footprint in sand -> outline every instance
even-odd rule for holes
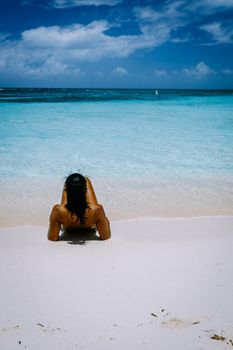
[[[200,321],[196,319],[188,320],[183,320],[176,318],[172,318],[166,321],[161,322],[162,325],[171,328],[183,328],[198,324],[200,323]]]
[[[38,325],[39,327],[42,331],[43,332],[47,332],[52,333],[57,331],[62,332],[67,332],[67,330],[63,330],[60,328],[59,327],[51,328],[49,326],[45,326],[45,325],[41,323],[37,323],[37,327]]]
[[[184,320],[178,318],[174,316],[172,318],[172,314],[169,312],[165,311],[164,307],[163,309],[162,307],[161,310],[159,312],[155,313],[151,313],[151,316],[155,317],[156,319],[162,321],[159,323],[163,326],[171,328],[183,328],[199,324],[202,320],[206,320],[209,318],[205,317],[199,317],[194,319],[190,319]],[[164,321],[161,320],[161,316],[163,320]],[[170,318],[167,317],[171,316],[170,317]]]
[[[6,326],[0,329],[1,332],[9,332],[13,331],[18,330],[23,327],[19,326],[20,325],[13,325],[11,326]]]

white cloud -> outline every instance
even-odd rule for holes
[[[128,72],[125,68],[121,67],[115,67],[117,68],[113,69],[112,73],[117,76],[127,76],[128,74]]]
[[[160,6],[159,10],[155,10],[150,6],[140,6],[134,7],[134,13],[137,20],[141,29],[146,26],[148,31],[155,33],[158,32],[159,37],[163,32],[163,37],[166,41],[170,40],[174,42],[181,42],[188,41],[184,35],[180,38],[177,32],[180,28],[185,27],[188,22],[188,14],[185,8],[186,1],[181,0],[167,2],[165,2],[165,5]],[[185,34],[189,36],[189,33]]]
[[[156,33],[151,32],[146,25],[142,27],[142,34],[138,35],[129,35],[111,36],[105,33],[112,26],[106,21],[94,21],[87,25],[76,24],[66,27],[53,26],[51,27],[41,27],[29,30],[22,33],[22,44],[29,48],[38,48],[51,51],[52,50],[69,49],[68,53],[72,56],[79,60],[94,60],[106,57],[128,57],[133,52],[138,49],[151,48],[161,45],[167,38],[165,27],[157,28]]]
[[[222,70],[222,73],[226,75],[233,75],[233,69],[226,68]]]
[[[76,24],[66,27],[53,26],[49,27],[38,27],[38,28],[25,31],[22,34],[22,38],[24,43],[27,47],[44,48],[52,48],[56,49],[61,48],[79,48],[80,50],[84,50],[87,48],[91,48],[91,46],[95,46],[96,40],[100,40],[103,42],[105,36],[103,33],[110,28],[107,21],[95,21],[85,26],[78,24]]]
[[[209,6],[214,7],[233,7],[233,1],[231,0],[201,0],[202,2],[203,3]]]
[[[0,43],[1,59],[1,72],[4,66],[4,73],[11,72],[12,74],[29,75],[43,75],[66,74],[73,71],[80,75],[79,62],[95,61],[105,58],[123,58],[128,56],[137,50],[142,49],[150,49],[158,46],[165,42],[169,35],[169,29],[160,24],[154,29],[147,25],[142,25],[140,35],[126,35],[112,36],[107,34],[107,30],[112,26],[106,21],[94,21],[87,25],[75,24],[70,26],[62,27],[58,26],[44,27],[40,27],[24,31],[21,35],[21,40],[9,41]]]
[[[3,71],[5,67],[5,60],[0,57],[0,71]]]
[[[134,14],[137,22],[141,31],[145,37],[150,38],[154,41],[156,40],[162,44],[172,39],[172,34],[176,29],[184,24],[184,16],[179,9],[183,5],[183,1],[177,1],[165,4],[167,5],[161,7],[159,11],[154,10],[151,6],[137,6],[133,8]]]
[[[185,42],[195,39],[194,38],[189,31],[193,29],[190,25],[197,27],[197,23],[201,20],[202,22],[206,19],[208,15],[217,13],[221,11],[233,8],[233,0],[195,0],[191,1],[183,0],[170,1],[163,2],[158,2],[157,8],[150,6],[136,6],[133,10],[140,27],[145,25],[149,26],[152,31],[162,27],[167,30],[167,39],[174,43]],[[221,22],[205,24],[198,28],[209,33],[216,44],[223,43],[232,43],[233,39],[232,38],[233,35],[232,22],[226,20]],[[207,46],[211,43],[207,42]],[[187,28],[189,30],[183,31]]]
[[[81,6],[102,6],[100,5],[114,6],[122,2],[122,0],[48,0],[47,3],[43,4],[38,4],[38,0],[24,0],[21,2],[25,5],[32,5],[39,6],[56,8],[60,9],[76,7]]]
[[[185,15],[182,11],[183,6],[185,5],[185,1],[183,0],[177,0],[175,1],[165,2],[165,5],[160,8],[156,11],[150,6],[138,6],[134,7],[134,12],[137,18],[141,20],[150,21],[155,22],[153,21],[157,21],[161,19],[166,19],[166,18],[170,20],[173,19],[175,23],[178,18],[182,17],[186,16]]]
[[[233,29],[227,28],[223,28],[221,24],[222,23],[216,22],[212,23],[210,23],[200,26],[200,29],[205,31],[209,33],[216,44],[221,43],[232,43],[233,41]]]
[[[133,9],[135,15],[139,20],[148,21],[154,21],[159,19],[163,15],[157,11],[156,11],[150,6],[140,7],[138,6]]]
[[[138,6],[134,7],[134,13],[136,17],[139,21],[145,22],[158,23],[160,22],[160,24],[165,22],[170,24],[177,25],[177,21],[182,18],[184,19],[186,16],[184,12],[182,10],[182,6],[186,3],[183,1],[178,0],[176,1],[170,2],[166,2],[166,5],[165,5],[158,10],[154,10],[151,6]]]
[[[122,2],[120,1],[122,0],[51,0],[50,2],[50,6],[57,8],[68,8],[80,6],[102,6],[100,5],[114,6]]]
[[[233,0],[195,0],[191,1],[185,0],[167,0],[158,2],[152,6],[134,6],[134,2],[130,2],[129,11],[132,10],[142,35],[129,35],[118,37],[120,44],[124,41],[129,40],[130,47],[134,50],[143,45],[137,41],[146,38],[146,42],[145,46],[149,48],[157,46],[167,41],[178,43],[190,41],[196,38],[192,33],[193,28],[198,28],[208,33],[215,40],[211,44],[225,43],[231,43],[233,31],[231,22],[226,20],[207,24],[200,25],[199,23],[204,23],[207,15],[217,13],[220,11],[233,8]],[[92,5],[97,6],[104,5],[113,6],[124,2],[121,0],[49,0],[45,1],[29,0],[22,0],[24,3],[55,8],[69,8],[77,6],[88,6]],[[46,28],[45,34],[52,35],[52,26],[50,31]],[[63,36],[67,37],[67,33],[64,33],[63,28],[60,32]],[[97,21],[104,22],[110,27],[108,21]],[[83,30],[89,29],[84,27],[82,26]],[[74,34],[73,30],[70,36]],[[111,41],[111,36],[108,40]],[[62,38],[59,41],[61,44]],[[200,43],[200,38],[197,39]],[[134,42],[134,49],[132,41]],[[209,46],[211,43],[207,42]]]
[[[194,0],[188,4],[188,7],[193,10],[200,10],[200,9],[207,13],[211,13],[215,12],[220,8],[228,8],[228,9],[233,7],[233,1],[231,0]]]
[[[210,75],[214,75],[215,73],[215,71],[213,70],[207,65],[203,62],[199,62],[195,67],[189,68],[184,68],[182,71],[185,75],[190,77],[192,76],[198,78],[203,78]]]
[[[188,35],[181,37],[176,37],[171,39],[171,42],[176,43],[182,43],[187,42],[191,40],[191,36],[189,33]]]
[[[153,73],[155,77],[162,78],[167,78],[168,76],[167,72],[164,70],[159,70],[155,69]]]
[[[80,68],[76,67],[75,66],[71,67],[64,63],[57,61],[55,57],[50,57],[52,58],[48,58],[45,62],[38,66],[30,67],[30,66],[25,67],[26,71],[26,74],[31,76],[32,77],[39,78],[49,76],[67,75],[76,76],[80,76],[84,75]]]
[[[12,35],[9,33],[0,33],[0,42],[5,40],[6,39]]]

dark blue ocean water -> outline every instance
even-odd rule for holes
[[[129,100],[142,101],[156,101],[162,101],[188,97],[205,97],[233,96],[233,90],[189,90],[161,89],[160,90],[154,89],[82,89],[60,88],[0,88],[0,102],[70,102],[93,101],[125,101]]]

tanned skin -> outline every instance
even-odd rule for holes
[[[111,235],[110,228],[110,224],[105,214],[103,206],[97,202],[97,199],[92,185],[90,179],[86,177],[87,188],[86,195],[86,199],[90,208],[86,209],[85,216],[84,226],[82,228],[96,227],[99,233],[100,239],[104,240],[109,239]],[[58,241],[61,227],[67,228],[71,229],[80,228],[80,222],[75,214],[71,215],[71,213],[67,210],[65,206],[67,202],[67,195],[66,190],[64,185],[64,187],[61,200],[61,204],[58,204],[53,207],[50,217],[50,223],[48,233],[48,239],[52,241]]]

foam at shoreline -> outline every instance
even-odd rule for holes
[[[107,215],[111,221],[115,220],[134,219],[148,217],[182,217],[215,216],[224,215],[229,216],[233,215],[233,180],[213,177],[215,178],[194,179],[196,178],[167,179],[162,180],[156,179],[146,179],[142,180],[128,179],[92,179],[93,184],[99,201],[104,206]],[[28,181],[24,180],[14,182],[10,181],[0,181],[0,192],[1,196],[0,211],[0,226],[47,225],[51,209],[53,205],[60,202],[63,179],[53,179],[55,180],[37,179]]]

